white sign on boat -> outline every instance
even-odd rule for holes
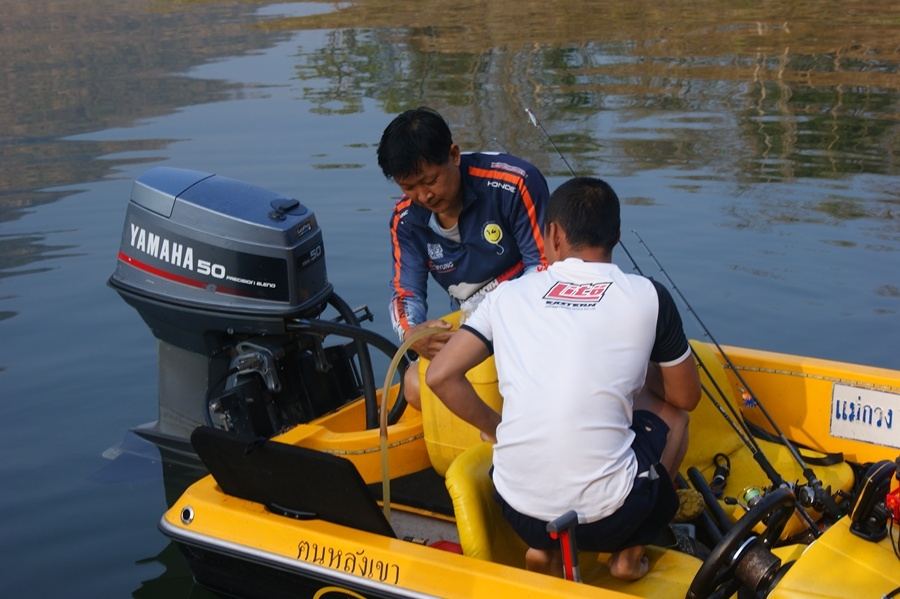
[[[900,395],[892,393],[854,387],[846,385],[834,384],[833,391],[830,432],[832,436],[856,440],[874,444],[900,448],[900,425],[894,420],[900,410]]]

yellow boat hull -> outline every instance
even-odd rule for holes
[[[162,517],[160,528],[183,547],[199,582],[217,589],[248,596],[383,597],[683,597],[702,561],[673,549],[650,547],[651,574],[633,584],[610,578],[603,554],[585,554],[581,556],[585,585],[528,572],[518,566],[447,551],[413,540],[392,538],[317,519],[297,520],[274,514],[260,504],[224,494],[210,475],[191,486]],[[835,387],[866,390],[883,395],[862,394],[886,402],[900,399],[900,372],[730,347],[725,349],[735,368],[721,362],[714,378],[740,404],[744,389],[734,372],[738,372],[764,403],[770,414],[791,439],[821,451],[843,452],[847,459],[859,463],[897,457],[897,424],[891,422],[888,443],[847,436],[835,414],[845,397],[835,394]],[[795,562],[770,593],[773,598],[880,596],[900,586],[900,565],[887,538],[874,544],[851,534],[846,516],[811,543],[787,545],[775,550],[784,563]],[[362,430],[362,401],[356,401],[311,423],[298,426],[275,438],[280,442],[314,449],[349,459],[367,484],[382,480],[378,431]],[[445,440],[429,449],[426,431],[436,429],[417,412],[410,409],[388,432],[390,475],[394,478],[432,467],[428,452],[452,463],[466,448]],[[394,518],[433,523],[455,532],[456,522],[452,516],[394,505]],[[711,447],[691,447],[696,457],[714,448],[724,425],[698,419],[704,428],[692,427],[691,438]],[[747,405],[741,408],[747,419],[767,429],[758,408]],[[710,465],[697,464],[709,476]]]
[[[734,365],[735,369],[759,398],[787,437],[793,441],[824,452],[841,452],[849,462],[863,463],[895,458],[900,452],[900,421],[894,422],[900,410],[900,382],[897,377],[897,371],[805,357],[728,346],[723,348]],[[765,429],[769,428],[760,410],[744,406],[742,412],[747,419]],[[739,398],[744,387],[732,376],[732,390]],[[871,396],[873,402],[883,399],[885,405],[862,405]],[[847,422],[852,414],[854,422]],[[838,424],[848,424],[839,429]]]

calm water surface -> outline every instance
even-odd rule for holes
[[[508,150],[538,163],[556,187],[569,173],[541,132],[529,124],[523,107],[531,107],[577,172],[607,177],[623,198],[625,230],[638,229],[720,342],[900,368],[900,15],[894,2],[590,2],[562,10],[539,0],[446,3],[369,1],[318,3],[0,0],[0,337],[0,476],[0,527],[7,552],[0,581],[2,596],[205,596],[155,525],[179,483],[139,447],[119,446],[131,427],[156,418],[156,344],[140,318],[104,285],[112,269],[132,179],[151,166],[168,165],[217,172],[296,197],[314,209],[324,230],[330,279],[351,305],[368,304],[378,316],[374,328],[388,334],[388,214],[396,193],[374,164],[375,145],[391,114],[424,103],[443,111],[464,149]],[[629,232],[623,238],[647,274],[659,273]],[[431,311],[439,315],[447,306],[438,298]]]

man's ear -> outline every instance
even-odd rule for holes
[[[551,245],[558,255],[561,246],[566,239],[564,230],[555,222],[551,222],[547,224],[546,231],[546,242]]]
[[[460,163],[461,153],[460,149],[458,145],[454,143],[450,145],[449,158],[453,164],[458,167]]]

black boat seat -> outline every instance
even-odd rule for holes
[[[495,500],[493,486],[488,473],[492,462],[492,445],[480,442],[466,450],[456,458],[446,472],[445,483],[453,502],[460,542],[464,555],[510,566],[524,568],[526,545],[512,529],[503,517],[499,506]],[[683,598],[701,562],[696,558],[681,552],[650,546],[647,550],[651,566],[648,575],[638,581],[628,582],[613,578],[606,565],[609,553],[579,552],[579,563],[583,580],[587,584],[648,597],[662,597]]]
[[[395,537],[394,532],[353,463],[346,458],[306,448],[268,440],[250,441],[239,439],[232,433],[209,427],[197,427],[191,437],[191,444],[223,492],[229,495],[263,504],[270,512],[299,519],[318,519],[378,534]]]
[[[680,470],[684,473],[692,466],[699,469],[707,482],[712,479],[714,469],[713,458],[718,452],[729,456],[731,470],[722,496],[739,497],[747,487],[765,488],[771,483],[746,446],[742,442],[735,431],[729,426],[710,400],[704,394],[697,407],[690,415],[690,428],[688,449]],[[731,372],[726,370],[723,359],[711,344],[692,340],[691,345],[694,353],[704,364],[721,390],[726,393],[731,403],[740,414],[740,396],[735,392],[739,387]],[[785,446],[777,443],[756,439],[759,446],[778,473],[788,482],[805,481],[801,469]],[[854,481],[853,472],[849,464],[843,462],[827,466],[814,466],[814,471],[825,487],[831,486],[832,492],[841,490],[850,492]],[[803,531],[807,524],[795,513],[782,534],[782,539]],[[728,505],[720,501],[721,507],[736,521],[744,512],[741,507]],[[700,368],[701,383],[721,402],[709,376]],[[824,457],[821,453],[805,450],[803,454],[812,457]],[[813,512],[813,517],[821,516]]]

